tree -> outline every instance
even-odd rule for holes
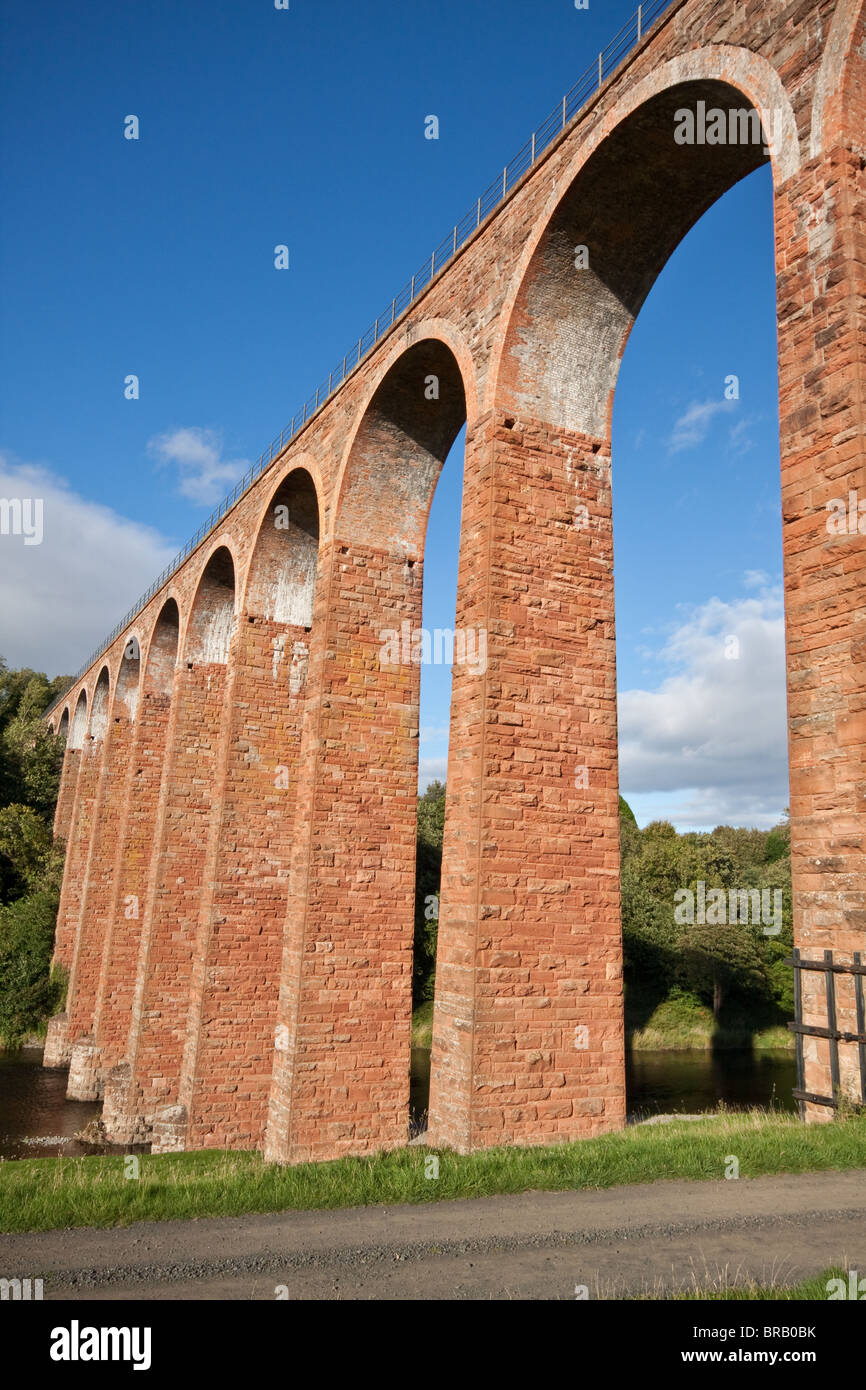
[[[625,799],[620,794],[619,799],[619,822],[621,862],[624,868],[628,862],[640,853],[641,835],[635,816]]]
[[[640,831],[620,804],[622,914],[625,978],[633,1018],[669,996],[672,989],[683,989],[712,1006],[717,1020],[727,1001],[738,1000],[748,1008],[768,1004],[788,1018],[793,1010],[792,972],[784,961],[790,957],[792,942],[789,840],[785,823],[770,832],[722,825],[710,834],[691,832],[680,834],[666,821],[653,822]],[[674,894],[680,889],[696,890],[699,880],[707,888],[781,890],[783,907],[781,930],[774,937],[763,934],[763,923],[750,925],[744,923],[679,925],[674,918]]]
[[[445,785],[437,780],[431,783],[418,801],[417,825],[416,881],[413,971],[413,1002],[414,1006],[433,998],[435,980],[435,962],[438,930],[439,902],[445,810]]]
[[[423,795],[419,797],[418,810],[418,836],[428,844],[441,850],[443,841],[445,812],[445,784],[435,779],[428,786]]]
[[[0,1043],[11,1049],[17,1047],[29,1033],[35,1030],[61,1005],[65,985],[58,971],[52,974],[50,968],[57,908],[56,894],[47,890],[40,890],[0,909]]]
[[[773,994],[766,953],[762,950],[760,928],[734,922],[723,926],[695,922],[685,927],[682,938],[681,975],[684,984],[704,1002],[712,1006],[714,1018],[718,1023],[721,1010],[731,991],[744,998],[767,1003]]]
[[[59,892],[63,869],[64,853],[62,842],[55,842],[51,831],[45,820],[29,806],[13,804],[0,809],[0,855],[6,862],[9,873],[18,886],[15,897],[42,890]]]
[[[0,657],[0,904],[0,970],[0,1041],[12,1048],[56,1010],[63,991],[63,982],[49,971],[64,858],[63,843],[53,841],[52,826],[63,756],[63,740],[52,734],[43,717],[47,707],[70,683],[64,676],[51,681],[43,674],[29,670],[11,670]]]
[[[53,734],[43,718],[44,712],[62,688],[65,677],[49,681],[45,675],[28,670],[11,671],[0,657],[0,808],[15,803],[29,806],[48,822],[53,817],[63,759],[63,740]]]

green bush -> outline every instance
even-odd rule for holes
[[[0,1043],[9,1050],[18,1047],[28,1034],[39,1030],[49,1016],[62,1006],[65,984],[59,972],[51,973],[51,960],[58,899],[52,890],[40,889],[0,909]]]
[[[61,1004],[66,982],[50,967],[64,856],[63,843],[53,841],[52,824],[63,757],[63,740],[53,735],[42,717],[46,708],[68,683],[65,677],[50,682],[45,675],[28,670],[11,671],[0,657],[0,905],[0,1044],[16,1048],[27,1034],[39,1030]]]

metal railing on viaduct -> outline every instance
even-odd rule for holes
[[[281,454],[340,387],[489,217],[507,201],[512,192],[553,142],[575,118],[673,0],[649,0],[633,14],[489,186],[440,243],[384,310],[358,339],[283,430],[272,441],[131,608],[87,658],[70,683],[78,681],[197,548],[213,532],[225,515]],[[63,698],[61,694],[45,713],[51,713]]]

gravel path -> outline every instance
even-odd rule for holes
[[[708,1182],[663,1182],[596,1192],[540,1193],[414,1205],[142,1224],[115,1230],[82,1229],[0,1237],[0,1277],[44,1277],[47,1299],[275,1299],[278,1285],[290,1299],[493,1299],[522,1298],[575,1299],[575,1286],[585,1286],[590,1298],[661,1292],[718,1279],[791,1282],[836,1264],[866,1272],[866,1170]]]

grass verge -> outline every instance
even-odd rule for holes
[[[591,1139],[550,1147],[490,1149],[463,1156],[441,1151],[438,1178],[427,1178],[425,1161],[431,1151],[419,1146],[373,1156],[286,1167],[266,1165],[258,1153],[213,1151],[139,1157],[139,1178],[126,1180],[124,1156],[11,1160],[0,1163],[0,1230],[7,1232],[90,1226],[123,1226],[138,1221],[222,1216],[469,1198],[534,1190],[583,1190],[670,1179],[724,1180],[726,1155],[737,1155],[742,1179],[770,1174],[866,1168],[866,1116],[806,1126],[787,1114],[757,1111],[746,1113],[717,1113],[704,1121],[633,1127]]]
[[[848,1272],[839,1266],[827,1270],[816,1276],[788,1285],[777,1283],[766,1285],[750,1281],[742,1284],[731,1283],[718,1287],[698,1288],[673,1295],[673,1300],[718,1301],[798,1301],[802,1300],[827,1302],[830,1296],[830,1282],[839,1278],[847,1289],[849,1285]]]
[[[701,1273],[696,1269],[676,1287],[672,1288],[662,1280],[647,1282],[639,1292],[616,1283],[600,1282],[590,1297],[607,1301],[795,1301],[805,1300],[825,1302],[848,1297],[852,1282],[848,1270],[840,1265],[826,1269],[821,1273],[800,1279],[794,1279],[790,1270],[782,1268],[759,1281],[752,1277],[743,1277],[741,1270],[729,1267]]]

